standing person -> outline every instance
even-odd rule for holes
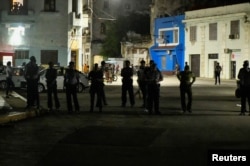
[[[87,74],[88,74],[88,68],[86,63],[85,62],[83,69],[84,73]]]
[[[103,86],[101,94],[102,100],[104,104],[104,105],[108,105],[107,102],[105,92],[104,86]],[[105,75],[106,77],[106,65],[105,61],[102,61],[101,64],[101,70],[104,76]]]
[[[134,69],[130,68],[130,61],[128,60],[125,61],[125,66],[121,71],[121,76],[123,77],[122,80],[122,107],[125,107],[126,106],[127,98],[127,91],[128,91],[131,107],[133,107],[135,103],[133,89],[133,80],[132,78],[133,74],[133,70]]]
[[[7,62],[6,73],[6,81],[7,85],[6,90],[6,98],[9,98],[10,94],[8,93],[11,93],[14,86],[14,84],[12,80],[13,70],[11,66],[11,62],[9,61]]]
[[[137,82],[138,81],[139,88],[138,92],[140,96],[140,91],[142,92],[142,96],[143,100],[142,108],[145,108],[146,104],[146,89],[147,85],[146,87],[145,72],[145,61],[143,60],[140,62],[141,64],[137,73],[138,78]]]
[[[36,63],[36,60],[34,56],[31,56],[30,58],[30,62],[26,64],[24,72],[24,76],[27,82],[27,105],[26,107],[27,109],[36,104],[37,109],[41,108],[40,107],[39,95],[38,90],[39,72],[39,68]]]
[[[189,67],[188,62],[186,60],[184,68],[187,66]]]
[[[116,67],[116,74],[118,74],[119,70],[119,64],[117,64]]]
[[[193,111],[191,110],[192,104],[192,86],[196,79],[196,78],[193,72],[189,70],[189,66],[185,66],[184,71],[182,71],[178,74],[177,75],[178,80],[179,78],[180,83],[180,87],[181,105],[183,113],[185,113],[187,111],[191,113]],[[188,102],[186,106],[186,96],[185,98],[186,93],[188,97]]]
[[[175,74],[177,75],[180,71],[180,67],[177,63],[175,66]]]
[[[47,86],[47,96],[48,94],[47,104],[49,111],[52,111],[53,108],[52,95],[53,94],[56,110],[57,110],[60,108],[60,104],[58,99],[57,90],[57,80],[56,82],[57,76],[57,71],[54,67],[54,63],[53,62],[49,62],[49,67],[46,71],[45,78],[46,78]]]
[[[94,69],[91,71],[90,72],[88,76],[88,79],[91,80],[90,91],[90,112],[93,112],[95,97],[95,93],[97,96],[97,102],[96,106],[99,107],[99,112],[102,112],[102,93],[104,84],[103,81],[103,71],[98,69],[98,64],[94,64]]]
[[[156,64],[152,61],[148,70],[147,70],[145,74],[146,74],[147,90],[147,109],[150,115],[151,114],[152,114],[154,107],[154,111],[156,115],[160,115],[162,113],[159,111],[159,107],[160,89],[160,81],[164,80],[163,79],[162,75],[159,69],[158,69]]]
[[[79,83],[79,74],[77,70],[75,70],[75,65],[73,61],[69,62],[69,68],[67,69],[66,70],[64,77],[64,85],[66,89],[66,97],[67,103],[68,113],[73,113],[72,98],[73,98],[74,105],[75,109],[75,112],[79,112],[79,105],[77,95],[77,87]]]
[[[238,78],[240,82],[240,86],[241,100],[241,111],[240,115],[245,115],[246,109],[246,99],[248,99],[248,105],[250,109],[250,76],[249,61],[247,60],[245,60],[243,66],[240,70],[238,74]]]
[[[218,83],[220,86],[220,75],[222,68],[217,61],[217,65],[216,63],[214,74],[215,74],[215,85]]]

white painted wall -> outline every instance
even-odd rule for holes
[[[213,65],[213,61],[218,61],[223,66],[223,70],[221,74],[221,78],[230,79],[231,74],[230,72],[231,70],[230,65],[231,59],[236,61],[236,77],[240,68],[242,67],[243,61],[250,58],[250,23],[245,23],[244,15],[250,18],[250,3],[245,3],[241,4],[219,7],[199,10],[186,12],[186,17],[184,21],[186,25],[185,52],[185,61],[189,62],[191,54],[200,54],[200,77],[207,77],[212,78],[214,70]],[[230,22],[233,20],[240,20],[240,39],[229,39],[230,29]],[[215,41],[209,41],[209,23],[216,23],[217,21],[218,29],[217,40]],[[190,26],[197,26],[197,42],[190,42]],[[232,59],[232,55],[228,53],[224,53],[224,48],[228,48],[232,50],[236,50],[237,58]],[[219,53],[219,59],[208,59],[208,54],[212,53]]]

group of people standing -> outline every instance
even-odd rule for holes
[[[138,79],[137,80],[140,92],[142,93],[142,108],[150,114],[154,113],[157,114],[161,114],[159,107],[160,87],[160,83],[163,79],[162,74],[153,60],[150,60],[149,66],[146,66],[146,63],[143,59],[137,72]],[[105,61],[102,61],[100,68],[96,63],[93,68],[88,74],[88,78],[91,82],[89,93],[90,93],[90,112],[94,112],[94,107],[98,107],[100,112],[102,112],[103,105],[108,105],[107,103],[104,86]],[[39,109],[40,105],[38,89],[39,76],[39,67],[37,66],[35,56],[30,56],[30,62],[25,65],[24,72],[24,76],[27,82],[27,109],[35,106]],[[80,108],[77,96],[77,90],[79,82],[79,73],[75,68],[74,62],[70,62],[68,67],[64,75],[64,84],[66,95],[67,107],[68,113],[79,112]],[[189,65],[186,63],[183,71],[178,71],[176,75],[180,82],[180,86],[181,107],[183,112],[192,112],[192,86],[196,79],[195,75],[190,69]],[[125,65],[121,72],[122,81],[121,92],[121,106],[126,108],[127,100],[127,94],[128,92],[130,105],[132,108],[135,104],[135,97],[133,85],[133,70],[130,65],[130,61],[126,60],[124,63]],[[243,65],[238,74],[241,102],[241,111],[240,115],[244,115],[247,111],[246,106],[247,100],[250,109],[250,74],[249,61],[245,60]],[[57,84],[56,80],[57,76],[57,69],[54,68],[53,62],[49,62],[49,67],[46,71],[45,75],[47,83],[47,93],[48,97],[47,104],[49,111],[53,111],[53,102],[57,111],[60,107],[60,104],[57,93]],[[6,69],[6,80],[7,84],[6,91],[6,98],[8,98],[14,86],[12,79],[12,71],[11,62],[8,62]],[[220,77],[221,67],[218,62],[215,69],[216,80],[215,84],[220,83]],[[95,96],[97,96],[97,100],[95,104]],[[188,99],[186,104],[186,94]]]
[[[40,104],[38,88],[38,84],[40,77],[39,68],[37,64],[36,65],[36,60],[34,56],[30,56],[30,62],[25,65],[24,72],[24,76],[26,80],[27,84],[27,104],[26,109],[36,106],[37,109],[40,109]],[[79,74],[74,68],[74,62],[70,62],[68,68],[65,73],[64,78],[64,84],[66,95],[67,105],[67,109],[69,113],[73,112],[72,98],[73,99],[74,107],[74,111],[77,112],[79,111],[79,105],[77,97],[77,87],[79,83]],[[52,111],[53,109],[53,102],[55,106],[55,110],[59,110],[60,106],[60,104],[57,93],[57,69],[54,68],[54,62],[50,62],[48,63],[49,67],[46,71],[45,75],[47,86],[47,101],[48,111]]]

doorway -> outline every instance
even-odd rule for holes
[[[230,77],[231,79],[235,79],[236,77],[236,61],[231,61],[230,68],[231,69],[230,74],[231,76]]]
[[[190,68],[195,75],[196,77],[200,77],[200,54],[192,54],[191,56],[190,54],[191,63],[190,64]]]

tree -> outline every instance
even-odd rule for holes
[[[138,34],[145,35],[149,35],[150,33],[150,18],[148,14],[131,13],[127,16],[119,16],[116,21],[110,22],[108,22],[106,26],[107,28],[106,33],[106,37],[102,46],[102,51],[99,53],[105,57],[120,57],[121,43],[122,41],[126,41],[127,40],[127,36],[126,35],[128,31],[133,31]]]

